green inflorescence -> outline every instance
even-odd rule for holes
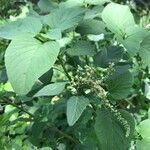
[[[85,92],[85,94],[93,93],[94,94],[103,101],[103,106],[107,109],[109,109],[112,114],[116,117],[118,121],[122,124],[126,131],[126,137],[129,137],[130,133],[130,126],[127,121],[123,118],[121,114],[110,102],[107,97],[108,93],[105,89],[105,85],[104,82],[109,75],[113,72],[113,65],[112,63],[108,69],[97,68],[89,66],[86,65],[84,68],[82,68],[79,66],[74,77],[72,77],[73,79],[71,82],[70,86],[68,88],[71,90],[72,94],[76,94],[79,92],[81,92],[81,90]]]

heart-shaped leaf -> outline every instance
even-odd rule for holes
[[[17,93],[20,94],[27,94],[30,90],[34,84],[37,79],[51,68],[55,62],[57,58],[59,51],[59,44],[55,42],[50,41],[43,44],[39,41],[33,38],[24,36],[25,37],[18,37],[12,40],[12,41],[6,51],[5,58],[6,67],[9,80],[11,82],[12,86]]]

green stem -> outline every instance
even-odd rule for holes
[[[68,72],[63,61],[59,56],[58,58],[64,71],[66,75],[70,82],[71,81],[72,81],[71,77]]]
[[[67,134],[55,127],[53,128],[54,130],[55,131],[64,137],[76,144],[80,144],[80,142],[76,139],[75,139],[71,136]]]
[[[100,50],[98,42],[95,42],[95,44],[97,52]]]
[[[88,56],[85,56],[85,61],[87,65],[89,65],[89,61]]]
[[[35,36],[35,38],[43,43],[47,42],[48,40],[49,42],[49,39],[44,37],[39,33]]]

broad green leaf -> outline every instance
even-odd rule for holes
[[[145,66],[148,66],[150,69],[150,34],[147,34],[149,35],[145,37],[142,42],[141,45],[139,53]]]
[[[30,130],[30,135],[29,139],[32,144],[38,146],[40,146],[40,143],[43,131],[44,131],[44,128],[46,124],[45,122],[39,122],[35,121],[32,125],[31,129]]]
[[[67,120],[69,125],[71,126],[75,124],[75,123],[79,118],[85,109],[89,104],[89,100],[85,97],[81,96],[73,96],[68,100],[67,105]]]
[[[52,96],[60,94],[64,89],[66,84],[66,82],[59,82],[61,83],[56,83],[50,84],[44,87],[34,95],[34,97],[45,96]]]
[[[87,41],[79,41],[75,43],[74,43],[72,47],[66,50],[69,55],[75,56],[86,55],[93,56],[95,53],[95,49],[93,45],[91,45],[91,43]]]
[[[47,85],[50,84],[53,76],[53,69],[52,68],[50,69],[39,78],[40,82],[42,82],[43,85]]]
[[[85,4],[96,5],[102,5],[106,3],[106,2],[110,2],[110,0],[68,0],[65,2],[60,4],[63,6],[71,7],[76,6],[84,6]]]
[[[84,132],[85,134],[85,136],[81,138],[84,138],[84,142],[83,143],[86,147],[85,146],[85,150],[94,150],[98,149],[98,140],[96,135],[94,131],[93,133],[94,128],[93,127],[91,128],[86,128]]]
[[[105,30],[105,24],[101,21],[94,19],[88,19],[83,21],[78,25],[77,30],[77,32],[83,35],[89,34],[93,34],[98,35],[102,33],[103,33],[107,32]]]
[[[60,40],[62,37],[61,30],[59,29],[51,29],[53,30],[49,30],[46,35],[47,35],[47,37],[53,40]]]
[[[131,26],[134,26],[135,24],[133,16],[128,6],[126,6],[114,3],[111,3],[107,5],[104,9],[102,13],[102,18],[109,30],[111,30],[113,33],[118,34],[123,36],[124,34],[125,29]]]
[[[93,19],[97,17],[101,18],[101,14],[104,8],[104,6],[100,5],[101,6],[96,6],[91,9],[88,9],[85,14],[84,19]]]
[[[109,66],[110,63],[115,63],[119,62],[122,57],[123,53],[123,48],[114,46],[110,46],[112,47],[108,47],[107,49],[105,48],[100,51],[95,55],[93,59],[94,59],[94,62],[97,66],[104,67],[104,68]]]
[[[40,0],[38,3],[39,8],[44,12],[49,12],[54,9],[58,7],[58,4],[54,2],[53,2],[50,0]]]
[[[149,150],[150,148],[150,139],[142,139],[141,141],[137,141],[136,146],[137,150]]]
[[[65,2],[60,3],[61,6],[64,7],[70,7],[79,6],[83,6],[84,4],[84,0],[68,0]]]
[[[12,40],[12,41],[6,51],[5,57],[6,71],[7,69],[8,78],[11,83],[13,88],[14,88],[15,92],[21,95],[27,94],[31,89],[37,79],[51,68],[55,62],[57,58],[57,56],[59,52],[59,47],[58,43],[50,41],[43,44],[37,40],[33,38],[25,36],[26,37],[18,37]]]
[[[138,133],[143,137],[141,138],[148,139],[150,140],[150,119],[147,119],[141,122],[140,123],[138,127]]]
[[[108,90],[113,98],[116,99],[121,99],[126,98],[129,94],[132,86],[133,80],[132,74],[128,71],[128,66],[118,66],[117,68],[116,66],[116,70],[111,74],[113,75],[110,75],[107,81],[108,89]]]
[[[126,34],[124,40],[122,37],[118,37],[119,42],[121,42],[127,50],[127,51],[130,55],[131,56],[135,56],[138,52],[140,48],[140,45],[142,41],[147,34],[147,31],[143,28],[136,26],[134,27],[130,27],[126,28],[125,33]]]
[[[9,124],[10,122],[9,121],[10,117],[14,114],[14,111],[8,113],[4,113],[6,114],[0,116],[0,125],[1,127]]]
[[[74,25],[77,25],[79,21],[83,18],[84,10],[84,9],[78,7],[66,8],[60,7],[60,8],[53,10],[50,14],[45,16],[44,18],[44,22],[48,25],[53,29],[61,29],[59,30],[63,31],[72,27],[74,27]]]
[[[23,19],[19,19],[16,21],[8,23],[7,24],[2,26],[1,28],[0,26],[0,37],[8,39],[12,39],[16,37],[16,36],[25,35],[23,36],[27,35],[33,37],[42,29],[42,24],[39,18],[33,17],[27,17]]]
[[[97,111],[97,115],[95,125],[95,131],[99,141],[100,148],[103,150],[127,150],[130,146],[130,138],[125,136],[125,129],[122,124],[118,121],[110,111],[105,109],[102,109]],[[125,111],[121,111],[122,116],[128,123],[130,127],[131,131],[130,137],[132,136],[135,126],[134,121],[132,117],[129,113]]]
[[[102,5],[107,2],[110,2],[110,0],[85,0],[85,4],[86,3],[93,5]]]
[[[145,120],[141,122],[140,121],[140,125],[139,123],[137,130],[138,128],[138,133],[142,136],[142,140],[140,140],[142,141],[138,140],[136,145],[137,149],[138,150],[149,150],[150,146],[150,119],[147,119]]]

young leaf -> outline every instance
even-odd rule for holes
[[[125,136],[125,129],[121,123],[117,120],[111,112],[105,109],[100,109],[102,110],[97,111],[97,114],[95,126],[95,131],[99,141],[100,148],[103,150],[127,150],[130,146],[130,139]],[[125,111],[121,112],[123,118],[128,121],[129,124],[132,131],[134,130],[134,121],[131,115],[127,112],[123,112]],[[133,134],[132,132],[131,134]]]
[[[44,19],[44,23],[45,23],[51,27],[53,29],[61,29],[59,30],[63,31],[72,27],[77,24],[78,24],[79,21],[83,18],[84,10],[82,8],[76,7],[68,8],[64,8],[60,7],[60,8],[53,10],[50,14],[45,16]]]
[[[52,96],[60,94],[64,89],[66,84],[66,82],[62,82],[58,83],[53,83],[48,85],[44,87],[34,95],[34,97],[45,96]]]
[[[127,97],[130,92],[132,85],[133,79],[132,75],[128,70],[128,66],[120,66],[118,67],[117,67],[115,72],[110,75],[107,81],[108,89],[108,90],[113,98],[116,99],[122,99]]]
[[[93,45],[91,45],[91,43],[87,41],[79,41],[75,43],[74,44],[71,48],[70,48],[66,50],[69,55],[75,56],[86,55],[93,56],[95,53],[95,49]]]
[[[89,104],[89,101],[86,97],[82,96],[73,96],[68,100],[67,105],[67,119],[68,123],[70,126],[74,125],[77,120],[78,120],[82,113]]]
[[[106,32],[105,29],[105,24],[101,21],[94,19],[86,19],[88,20],[83,20],[78,26],[76,30],[77,30],[77,32],[83,35],[90,34],[98,35]]]
[[[54,2],[53,2],[50,0],[40,0],[38,3],[39,8],[44,12],[49,12],[54,9],[58,7],[58,4]]]
[[[109,63],[115,63],[119,62],[122,57],[123,53],[123,48],[114,46],[110,46],[112,47],[108,47],[107,49],[105,48],[97,53],[94,57],[94,62],[97,66],[104,67],[104,68],[109,66]]]
[[[27,17],[23,19],[18,19],[17,21],[11,22],[1,27],[0,28],[0,37],[8,39],[12,39],[16,37],[17,36],[27,35],[33,37],[42,29],[42,24],[39,18],[33,17],[29,16],[31,17]]]
[[[33,38],[24,36],[25,37],[18,37],[12,40],[12,41],[6,51],[5,58],[6,68],[9,80],[11,83],[16,93],[23,95],[28,93],[34,84],[37,79],[51,68],[55,62],[57,58],[57,56],[59,52],[59,47],[58,43],[50,41],[43,44],[37,40]]]
[[[113,33],[118,34],[123,36],[124,35],[124,31],[127,27],[134,26],[135,24],[133,16],[128,6],[126,6],[114,3],[111,3],[107,5],[104,9],[102,13],[102,18],[103,20],[106,24],[109,30],[111,30]]]

